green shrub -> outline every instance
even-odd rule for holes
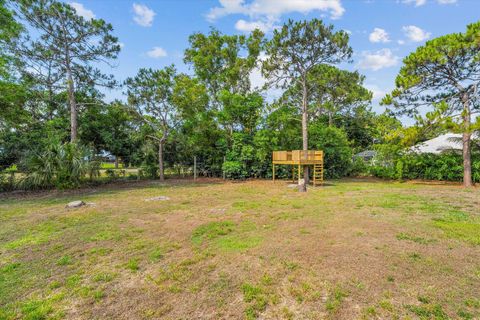
[[[254,171],[258,171],[258,168],[255,168],[255,150],[252,144],[252,136],[237,132],[232,134],[232,147],[227,151],[226,160],[222,165],[222,169],[228,179],[244,179],[254,175]]]
[[[130,173],[127,177],[127,180],[138,180],[139,178],[140,177],[136,174],[134,174]]]
[[[364,176],[368,174],[369,172],[369,167],[367,163],[363,159],[359,157],[355,157],[353,160],[351,169],[349,175],[352,176]]]
[[[154,146],[149,144],[149,145],[144,146],[143,150],[144,154],[143,162],[142,163],[139,172],[140,176],[153,179],[158,178],[159,174],[158,156],[156,151],[154,148]]]
[[[19,186],[24,189],[37,189],[53,187],[63,189],[74,188],[80,186],[82,179],[88,174],[91,178],[98,176],[99,166],[99,162],[93,159],[92,152],[84,146],[74,143],[68,143],[62,144],[54,142],[48,145],[45,150],[33,153],[22,162],[25,173],[25,177],[20,181]]]
[[[326,127],[320,124],[313,124],[310,129],[310,134],[309,143],[312,148],[316,150],[323,150],[324,154],[324,160],[325,178],[337,178],[349,175],[352,169],[352,150],[349,144],[346,133],[341,129],[333,127]]]
[[[384,165],[374,165],[369,167],[369,173],[373,176],[384,179],[394,179],[395,177],[395,170],[392,166]]]
[[[229,179],[244,179],[247,177],[248,173],[243,163],[239,161],[225,161],[223,164],[222,168],[225,173],[225,176]]]
[[[369,169],[370,174],[379,178],[398,179],[416,179],[433,180],[456,181],[462,181],[463,177],[463,162],[462,155],[454,152],[447,152],[440,154],[425,154],[407,153],[399,156],[387,162],[383,162],[377,161],[375,165],[371,166]],[[472,156],[472,177],[475,183],[480,181],[480,157],[477,153]]]
[[[106,170],[105,173],[109,179],[113,179],[117,178],[117,176],[115,170],[109,168],[109,169]]]

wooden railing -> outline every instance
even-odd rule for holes
[[[323,158],[323,151],[315,150],[309,150],[305,152],[304,150],[295,150],[291,151],[273,151],[273,161],[303,161],[308,160],[306,161],[315,160],[322,160]]]

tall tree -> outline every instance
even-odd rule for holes
[[[108,105],[106,109],[104,125],[102,132],[103,140],[105,144],[105,149],[115,156],[115,168],[118,168],[119,162],[119,158],[122,158],[123,164],[128,163],[124,160],[129,157],[129,153],[132,153],[133,145],[132,139],[133,135],[133,130],[132,115],[129,109],[121,102],[116,100]]]
[[[422,107],[432,107],[433,111],[426,115],[432,120],[436,120],[454,130],[462,133],[464,178],[463,182],[466,187],[472,186],[471,151],[471,136],[473,131],[480,128],[480,118],[476,123],[472,123],[472,116],[480,112],[479,93],[478,88],[480,81],[480,22],[468,25],[465,33],[457,33],[445,35],[429,41],[424,45],[419,47],[403,60],[403,65],[396,79],[396,88],[382,100],[384,104],[395,106],[400,113],[412,115],[418,115]]]
[[[360,74],[356,71],[352,72],[340,69],[330,65],[322,64],[314,67],[310,72],[307,77],[312,96],[311,111],[312,115],[326,114],[328,117],[328,122],[329,126],[333,126],[333,117],[339,113],[348,113],[354,111],[357,107],[366,105],[371,102],[372,93],[363,86],[364,76]]]
[[[122,102],[116,100],[108,104],[95,104],[91,105],[80,114],[79,139],[86,142],[93,147],[98,154],[102,150],[110,152],[115,158],[115,168],[118,168],[119,158],[123,160],[124,164],[128,162],[130,155],[135,149],[135,144],[133,140],[135,128],[134,114],[130,108]]]
[[[197,33],[192,34],[189,38],[190,48],[186,49],[184,59],[185,63],[192,65],[196,75],[206,86],[212,98],[213,103],[218,102],[218,95],[221,90],[227,90],[232,93],[247,93],[250,89],[250,81],[249,76],[251,72],[257,65],[257,60],[260,54],[262,46],[264,34],[258,30],[254,30],[249,36],[241,35],[225,35],[214,29],[212,29],[208,35]]]
[[[177,152],[184,163],[190,163],[195,155],[201,160],[201,164],[206,168],[199,168],[203,171],[215,171],[220,172],[220,167],[225,151],[225,139],[217,121],[215,116],[216,112],[209,107],[209,97],[206,86],[197,78],[193,78],[184,74],[180,74],[175,79],[175,85],[173,95],[173,102],[179,113],[180,126],[178,127],[176,139]]]
[[[257,112],[251,108],[261,109],[263,102],[258,103],[257,94],[253,92],[250,77],[254,69],[258,67],[259,58],[264,42],[264,34],[259,30],[254,30],[248,35],[226,35],[213,28],[208,34],[194,33],[189,37],[190,47],[185,50],[184,62],[193,67],[196,78],[207,88],[208,98],[207,111],[213,119],[213,124],[218,130],[211,129],[202,132],[208,136],[222,134],[217,139],[215,147],[215,156],[208,156],[207,158],[217,163],[211,166],[216,168],[223,158],[234,145],[234,133],[239,130],[249,130],[242,124],[238,123],[240,113],[247,110],[252,117]],[[246,108],[241,104],[241,100],[248,104]],[[247,115],[243,115],[242,121],[246,119]]]
[[[171,129],[175,123],[177,116],[177,110],[172,101],[175,75],[176,71],[173,65],[160,70],[147,69],[142,68],[134,78],[128,78],[125,82],[127,89],[128,99],[130,104],[136,107],[144,122],[152,129],[155,134],[148,136],[158,142],[158,150],[159,172],[160,180],[164,180],[164,145]]]
[[[308,80],[308,75],[315,66],[322,64],[335,64],[350,58],[353,51],[348,44],[349,38],[347,33],[343,31],[334,32],[332,25],[324,25],[321,20],[313,19],[314,20],[295,22],[291,19],[280,29],[274,31],[273,37],[266,45],[266,58],[262,64],[262,73],[269,80],[271,85],[283,88],[298,84],[300,86],[302,99],[300,107],[302,115],[302,128],[303,150],[308,151],[308,106],[311,100],[311,90]],[[298,190],[305,191],[309,178],[308,166],[304,166],[304,181]]]
[[[100,19],[87,19],[77,14],[74,8],[68,4],[53,0],[19,0],[19,15],[37,31],[39,36],[32,40],[27,34],[20,42],[17,50],[23,57],[28,67],[25,71],[51,90],[63,90],[68,92],[68,99],[70,111],[70,125],[71,129],[70,138],[72,142],[77,141],[78,126],[77,122],[78,114],[78,106],[75,93],[79,86],[91,87],[98,85],[112,87],[114,83],[113,76],[104,74],[95,65],[101,61],[110,65],[110,61],[116,58],[120,50],[120,46],[116,37],[112,36],[113,26]]]

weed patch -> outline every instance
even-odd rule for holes
[[[335,286],[329,293],[329,295],[326,302],[326,309],[331,316],[335,315],[338,311],[344,299],[348,296],[348,292],[344,290],[339,286]]]
[[[201,226],[194,230],[191,239],[193,243],[197,245],[201,245],[205,241],[215,239],[219,237],[224,236],[230,233],[234,230],[235,224],[230,221],[224,221],[220,222],[212,222]]]
[[[404,233],[400,233],[396,235],[396,238],[399,240],[404,240],[411,241],[416,243],[425,244],[429,244],[434,242],[436,241],[432,239],[428,239],[421,237],[414,236]]]
[[[267,297],[263,289],[257,286],[253,285],[249,283],[244,283],[241,288],[243,293],[244,300],[248,305],[245,311],[245,317],[250,320],[251,319],[256,319],[260,313],[264,311],[267,307],[268,301]]]

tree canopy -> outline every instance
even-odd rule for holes
[[[25,67],[22,71],[51,93],[64,90],[68,92],[68,97],[70,108],[71,141],[76,141],[78,132],[78,108],[75,94],[77,90],[88,89],[99,85],[112,87],[115,83],[113,76],[102,73],[95,63],[102,62],[109,64],[112,60],[116,59],[120,49],[117,38],[112,35],[113,27],[101,19],[92,19],[88,20],[78,14],[73,7],[68,4],[52,0],[22,0],[18,2],[19,8],[18,12],[22,19],[39,32],[38,37],[32,38],[29,34],[25,34],[15,51],[22,56]]]
[[[469,187],[472,183],[471,174],[471,153],[470,148],[472,132],[480,128],[480,121],[472,123],[472,115],[480,113],[478,86],[480,82],[480,22],[468,25],[465,33],[457,33],[445,35],[429,41],[424,45],[419,47],[412,53],[404,59],[402,67],[395,81],[396,87],[392,92],[384,98],[383,103],[393,105],[399,112],[414,115],[419,113],[422,107],[429,107],[434,110],[426,115],[429,120],[442,123],[454,130],[463,134],[464,184]]]
[[[302,128],[303,150],[308,150],[308,107],[311,102],[312,96],[308,75],[316,67],[323,64],[335,64],[351,58],[352,50],[348,43],[349,39],[348,34],[343,31],[334,31],[333,25],[326,25],[320,20],[314,19],[312,20],[295,22],[291,19],[279,30],[275,30],[271,40],[266,43],[265,52],[266,58],[262,63],[262,73],[269,81],[271,85],[285,89],[289,86],[298,86],[301,93],[301,104],[299,104],[302,114]],[[309,177],[308,166],[304,166],[304,179],[300,190],[305,192]]]
[[[256,29],[247,34],[225,34],[214,28],[205,33],[195,32],[189,37],[183,60],[188,69],[180,73],[175,65],[141,68],[125,80],[114,78],[109,70],[116,67],[120,46],[112,25],[101,19],[85,19],[68,2],[53,0],[0,0],[0,190],[19,188],[77,187],[82,184],[115,179],[164,178],[192,173],[194,162],[198,175],[239,179],[272,177],[272,150],[322,149],[325,154],[325,177],[335,178],[362,173],[391,178],[416,177],[447,177],[458,180],[458,169],[451,175],[440,164],[463,161],[465,181],[480,181],[479,153],[473,132],[480,128],[478,84],[480,80],[480,23],[470,24],[464,33],[446,35],[429,41],[406,57],[396,81],[396,88],[382,102],[395,107],[395,112],[376,113],[372,107],[372,93],[364,86],[365,76],[353,68],[343,69],[343,63],[351,61],[353,51],[349,44],[349,34],[318,19],[296,21],[290,20],[269,34]],[[448,131],[463,133],[463,160],[456,154],[447,158],[420,158],[420,163],[433,163],[436,169],[415,172],[415,158],[408,153],[410,146]],[[417,116],[415,125],[405,127],[396,116],[405,115]],[[305,191],[310,175],[305,167],[303,178],[299,177],[299,191]],[[377,154],[371,162],[358,161],[360,151]],[[19,170],[21,183],[12,184],[6,175]],[[104,88],[115,88],[122,96],[111,99]],[[281,167],[276,173],[282,177],[291,177],[291,171]],[[257,83],[259,72],[267,83],[263,86]],[[272,98],[271,88],[281,93]],[[101,161],[106,166],[99,177]]]

